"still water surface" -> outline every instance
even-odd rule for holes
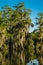
[[[37,59],[35,59],[33,60],[26,64],[29,65],[39,65],[39,63]]]

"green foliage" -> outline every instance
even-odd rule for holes
[[[0,63],[2,64],[0,65],[15,65],[13,64],[18,65],[25,65],[25,57],[24,46],[25,36],[28,30],[28,28],[31,24],[31,20],[29,16],[30,14],[30,10],[25,8],[24,7],[24,3],[19,3],[16,7],[15,5],[15,9],[13,9],[8,6],[3,7],[2,13],[1,11],[0,14],[0,35],[1,33],[0,38],[0,44],[1,42],[0,48],[1,52],[0,50],[2,57],[2,59]]]
[[[33,27],[34,26],[30,17],[31,11],[30,9],[26,9],[24,6],[24,3],[19,3],[18,5],[14,6],[14,8],[13,9],[8,6],[3,7],[3,9],[4,10],[0,11],[0,65],[15,65],[13,64],[18,65],[27,65],[25,64],[31,60],[35,59],[36,57],[39,61],[40,65],[43,65],[43,13],[40,13],[36,19],[37,19],[36,22],[38,26],[37,30],[32,31],[34,32],[29,33],[29,29],[31,25]]]

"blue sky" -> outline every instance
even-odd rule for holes
[[[25,3],[25,7],[28,8],[30,8],[32,11],[31,15],[32,21],[34,24],[35,22],[35,18],[38,12],[43,12],[43,0],[0,0],[0,8],[5,5],[9,5],[10,7],[14,6],[14,5],[19,3],[20,2],[24,2]],[[36,26],[32,29],[31,28],[31,32],[35,27],[36,29]]]

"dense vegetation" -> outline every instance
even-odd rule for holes
[[[7,6],[3,7],[2,11],[0,11],[0,65],[27,65],[25,64],[31,60],[35,59],[36,57],[39,61],[40,65],[43,65],[43,13],[39,13],[36,19],[36,21],[35,25],[38,26],[37,30],[32,31],[34,32],[29,33],[30,26],[33,27],[34,26],[30,17],[31,11],[30,9],[26,9],[24,6],[24,3],[19,3],[18,5],[13,8],[13,9]]]

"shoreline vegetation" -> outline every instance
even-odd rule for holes
[[[30,9],[26,9],[24,6],[24,3],[20,3],[16,5],[13,7],[13,9],[8,6],[4,6],[2,10],[1,12],[0,10],[0,65],[27,65],[25,64],[32,60],[37,59],[38,59],[39,63],[39,65],[43,65],[43,13],[38,13],[38,17],[37,15],[36,20],[35,27],[36,25],[37,29],[33,30],[34,31],[29,33],[29,31],[30,27],[34,27],[34,23],[33,25],[32,21],[30,17],[31,11]]]

